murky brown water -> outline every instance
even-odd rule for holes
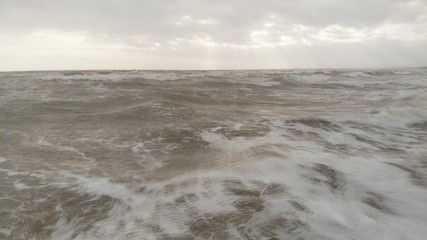
[[[112,71],[0,73],[0,239],[423,239],[426,235],[427,213],[427,69],[399,69],[394,70],[308,70],[222,71]]]

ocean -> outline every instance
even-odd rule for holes
[[[427,230],[427,68],[393,69],[240,70],[224,71],[87,71],[0,72],[0,239],[317,239],[425,239]]]

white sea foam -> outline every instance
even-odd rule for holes
[[[57,72],[49,73],[43,73],[38,75],[37,79],[44,80],[57,80],[70,81],[77,80],[100,81],[119,81],[124,80],[139,79],[156,80],[165,81],[176,80],[181,78],[174,73],[162,72],[156,72],[134,71],[122,73],[113,72],[109,73],[95,73],[91,72],[72,75],[65,75],[62,73]]]
[[[291,79],[299,82],[308,83],[326,83],[330,78],[330,76],[324,74],[316,73],[317,74],[303,75],[298,75],[296,74],[291,76]]]
[[[265,82],[259,82],[253,83],[251,84],[267,87],[280,85],[280,83],[276,81],[263,81]]]
[[[187,177],[184,176],[172,179],[166,182],[150,183],[143,192],[137,192],[122,184],[114,183],[106,178],[98,178],[82,176],[68,172],[62,172],[63,179],[59,179],[57,185],[62,187],[69,186],[78,192],[88,194],[94,196],[108,196],[117,200],[115,206],[109,214],[109,218],[103,220],[87,233],[78,234],[77,239],[85,239],[94,236],[99,236],[119,238],[133,238],[131,233],[138,233],[138,236],[143,236],[148,239],[156,239],[155,234],[150,232],[149,227],[153,224],[158,224],[164,229],[164,233],[171,234],[181,234],[186,228],[186,221],[192,220],[187,215],[180,212],[188,210],[188,205],[171,207],[167,205],[175,203],[177,198],[184,196],[188,190],[196,193],[195,197],[197,200],[192,207],[200,213],[216,213],[233,211],[233,208],[223,204],[230,201],[226,199],[222,190],[222,186],[214,184],[208,187],[202,185],[204,181],[202,176],[201,180],[197,176]],[[63,218],[56,224],[52,237],[64,235],[69,236],[75,234],[77,221],[68,221]],[[123,231],[116,231],[117,223],[121,221],[125,224]],[[180,184],[184,182],[193,182],[192,188],[186,188]],[[167,190],[167,186],[177,183],[176,189]],[[210,179],[210,177],[205,177],[205,180]]]
[[[396,127],[405,128],[409,125],[418,123],[425,122],[427,118],[427,109],[424,104],[427,100],[427,92],[423,90],[418,91],[402,92],[391,100],[389,98],[385,105],[370,109],[366,114],[357,114],[337,116],[332,117],[328,116],[327,118],[334,120],[346,121],[350,121],[374,125],[381,127]]]
[[[17,190],[21,190],[30,189],[31,187],[23,183],[18,182],[20,181],[16,181],[14,182],[14,186]]]
[[[123,184],[113,183],[107,178],[93,178],[76,174],[70,172],[64,171],[59,174],[65,178],[58,183],[61,186],[67,186],[68,183],[75,190],[81,193],[86,193],[91,195],[100,196],[106,195],[112,198],[120,200],[124,202],[133,201],[133,199],[138,199],[145,200],[142,196],[135,193],[127,188]]]
[[[239,212],[234,203],[242,200],[242,196],[232,194],[225,189],[224,181],[240,182],[248,189],[261,192],[257,197],[264,207],[262,211],[253,213],[252,217],[245,223],[247,227],[256,229],[259,223],[268,221],[273,217],[282,217],[292,221],[302,221],[309,226],[300,236],[308,238],[347,239],[376,239],[380,238],[395,239],[422,239],[427,232],[423,227],[427,219],[423,213],[427,210],[424,201],[427,197],[427,191],[424,187],[413,185],[409,173],[386,163],[401,164],[401,157],[387,158],[379,153],[371,152],[361,155],[343,155],[325,151],[323,146],[315,139],[288,139],[288,129],[297,127],[299,130],[317,132],[319,136],[334,144],[344,144],[366,148],[370,148],[365,143],[361,143],[349,134],[331,131],[300,125],[287,125],[282,121],[276,121],[269,126],[273,128],[270,133],[254,138],[237,137],[228,139],[218,132],[219,128],[199,133],[201,138],[223,154],[225,162],[221,167],[196,171],[189,175],[182,175],[163,181],[154,181],[146,182],[145,189],[140,192],[135,186],[112,182],[109,178],[88,176],[62,171],[56,185],[63,188],[70,188],[82,194],[88,194],[94,197],[108,196],[114,200],[114,206],[107,218],[99,221],[88,232],[75,232],[79,223],[78,219],[67,220],[64,216],[57,222],[52,237],[59,239],[67,239],[73,236],[77,239],[100,237],[136,239],[142,236],[146,239],[155,239],[159,236],[149,226],[160,226],[162,233],[171,236],[181,236],[189,231],[189,227],[195,220],[200,221],[210,214],[218,215]],[[237,162],[227,164],[227,157],[241,156],[260,147],[275,152],[275,156],[254,154],[248,155],[249,159],[240,158]],[[264,194],[273,185],[283,186],[286,192],[278,195]],[[232,235],[239,236],[235,227],[229,226],[228,232]],[[381,209],[370,206],[366,201],[375,201]],[[318,170],[319,166],[328,166],[330,176],[323,170]],[[288,236],[288,232],[277,231],[279,238]],[[142,144],[136,144],[136,151],[140,151]],[[240,129],[242,125],[237,125],[233,129]],[[293,203],[298,201],[297,209]],[[117,231],[120,222],[121,230]],[[256,230],[251,234],[257,234]]]
[[[1,227],[0,230],[0,235],[1,233],[0,237],[2,235],[6,237],[9,237],[10,233],[11,235],[11,231],[10,229]]]
[[[392,74],[405,75],[409,75],[413,74],[413,71],[403,70],[395,70],[390,72],[394,73]]]
[[[383,163],[390,162],[401,163],[401,159],[388,159],[376,154],[371,156],[375,161],[365,157],[349,156],[345,157],[324,152],[315,142],[305,141],[293,141],[284,159],[278,159],[274,161],[259,160],[244,171],[238,171],[243,178],[271,182],[280,183],[288,187],[293,198],[301,200],[313,214],[304,217],[316,231],[329,238],[335,239],[339,236],[343,238],[353,238],[376,239],[386,236],[390,239],[422,239],[427,230],[422,227],[427,218],[422,212],[427,212],[427,207],[422,199],[427,199],[427,189],[413,185],[407,172]],[[340,181],[344,188],[337,193],[333,193],[326,188],[320,189],[301,176],[303,172],[299,166],[312,166],[319,163],[331,166],[341,177]],[[278,139],[266,140],[273,135],[268,135],[246,145],[242,143],[243,139],[234,139],[230,140],[210,133],[204,133],[201,135],[215,147],[220,147],[224,150],[229,151],[233,150],[242,151],[254,148],[256,144],[263,145],[267,142],[282,142]],[[363,197],[369,197],[369,191],[380,195],[392,213],[382,212],[363,203]],[[343,133],[323,132],[321,136],[328,140],[335,139],[336,143],[353,145],[357,143],[353,138],[345,140]],[[284,209],[282,201],[272,201],[270,207],[279,212]],[[370,147],[365,144],[358,143],[362,147]],[[406,235],[409,230],[410,236]]]
[[[339,75],[343,76],[355,78],[365,78],[371,76],[368,74],[363,72],[357,71],[355,72],[345,72]]]

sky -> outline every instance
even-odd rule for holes
[[[147,0],[0,0],[0,71],[31,70],[112,69],[278,69],[301,68],[370,68],[427,66],[427,0]]]

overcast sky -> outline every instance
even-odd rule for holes
[[[333,68],[366,67],[408,67],[427,66],[427,0],[147,0],[0,0],[0,71],[18,70],[81,69],[234,69],[257,68]]]

